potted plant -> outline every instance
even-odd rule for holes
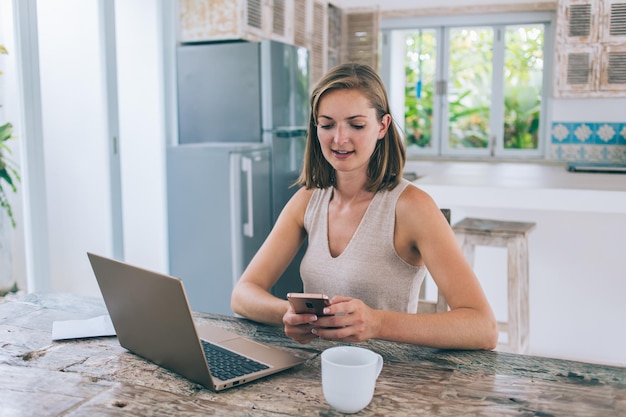
[[[8,122],[0,126],[0,207],[5,211],[14,228],[16,224],[12,210],[5,188],[7,187],[15,193],[17,190],[16,184],[21,179],[13,161],[7,156],[11,154],[11,150],[5,142],[13,138],[12,133],[12,124]]]
[[[10,122],[6,122],[0,125],[0,223],[7,219],[11,222],[11,226],[15,228],[16,224],[11,205],[8,199],[7,190],[17,191],[17,183],[21,180],[14,161],[10,158],[11,150],[6,142],[13,138],[13,127]],[[4,241],[0,242],[0,247],[2,247],[2,267],[0,279],[0,296],[4,296],[7,292],[17,292],[17,287],[16,283],[10,284],[10,260],[11,256],[8,245],[7,230],[0,236]],[[0,44],[0,54],[7,54],[8,52],[4,46]],[[6,225],[0,224],[0,229]]]
[[[16,183],[20,181],[20,177],[15,164],[9,157],[11,154],[11,150],[6,142],[14,137],[12,134],[12,124],[9,122],[0,125],[0,208],[5,211],[14,228],[16,225],[13,213],[6,192],[6,186],[14,192],[17,191]],[[0,44],[0,53],[4,55],[8,53],[4,46]],[[0,75],[3,73],[0,70]]]

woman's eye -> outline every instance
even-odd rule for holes
[[[366,126],[362,125],[352,125],[353,128],[359,130],[364,128]]]
[[[332,125],[330,124],[322,125],[324,124],[318,124],[318,127],[322,129],[328,129],[332,128]]]

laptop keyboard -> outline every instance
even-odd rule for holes
[[[216,377],[224,381],[241,376],[269,368],[269,366],[251,359],[203,340],[201,340],[204,351],[208,361],[211,374]]]

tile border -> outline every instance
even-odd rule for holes
[[[552,160],[567,161],[581,161],[599,163],[609,163],[622,164],[626,163],[626,122],[553,122],[552,124],[549,150],[547,158]]]

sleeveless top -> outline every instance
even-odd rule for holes
[[[404,261],[397,253],[394,246],[395,206],[400,195],[407,186],[414,186],[403,178],[400,184],[390,191],[380,191],[375,194],[349,243],[339,256],[334,257],[330,254],[328,236],[328,206],[334,191],[333,187],[314,190],[305,212],[304,227],[308,234],[308,247],[301,263],[300,270],[305,292],[314,293],[323,293],[331,297],[339,295],[361,299],[370,307],[376,309],[416,313],[420,287],[427,269],[423,266],[414,266]]]

